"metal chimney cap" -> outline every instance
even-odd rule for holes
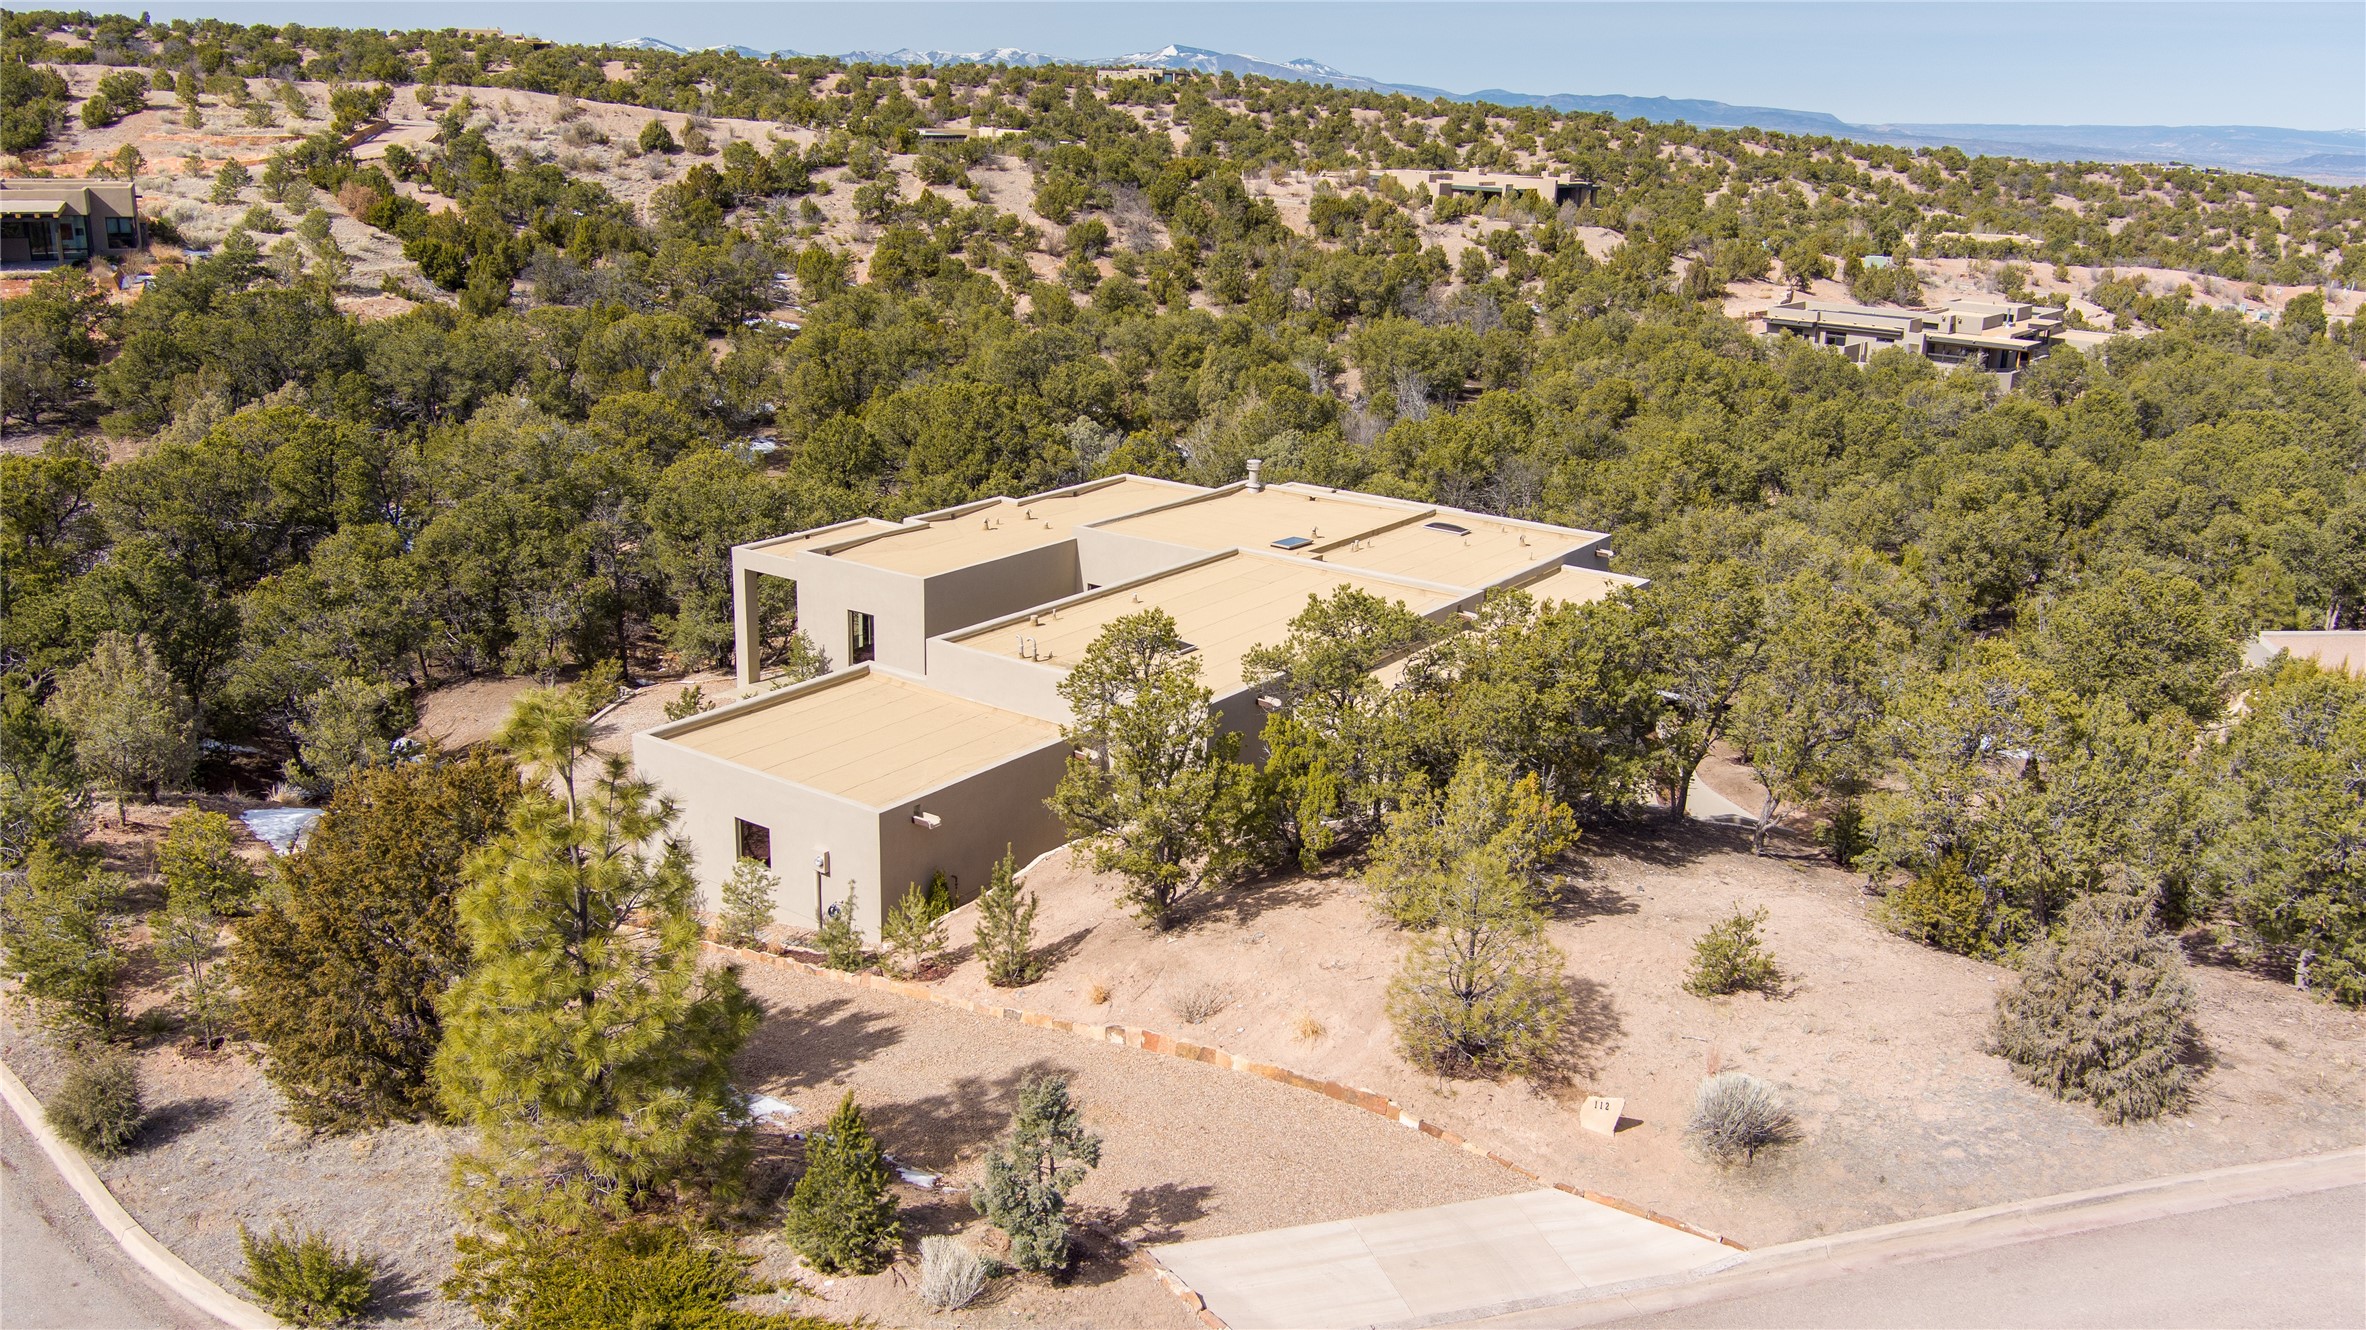
[[[1256,458],[1249,458],[1246,463],[1246,489],[1251,492],[1260,492],[1263,487],[1260,474],[1263,460]]]

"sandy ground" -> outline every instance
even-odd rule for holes
[[[1036,1073],[1066,1074],[1088,1125],[1105,1137],[1101,1164],[1072,1196],[1082,1215],[1104,1233],[1139,1244],[1213,1237],[1503,1194],[1534,1185],[1482,1158],[1314,1094],[1197,1064],[933,1006],[769,967],[753,966],[745,978],[769,1011],[767,1021],[741,1059],[742,1085],[784,1098],[809,1116],[825,1113],[850,1090],[886,1149],[905,1165],[943,1174],[957,1188],[979,1179],[983,1155],[1005,1128],[1019,1082]],[[957,1318],[928,1317],[906,1291],[912,1267],[820,1288],[820,1310],[893,1324],[1183,1326],[1195,1323],[1182,1305],[1096,1233],[1088,1259],[1066,1286],[1033,1279],[1008,1281],[987,1305]],[[983,1251],[994,1245],[959,1194],[908,1193],[908,1237],[952,1231]]]
[[[1567,955],[1576,1017],[1556,1083],[1441,1081],[1403,1062],[1382,1010],[1403,939],[1374,917],[1352,875],[1278,879],[1203,899],[1177,932],[1148,934],[1113,907],[1113,890],[1060,853],[1039,866],[1030,883],[1043,901],[1036,931],[1053,963],[1045,980],[998,1000],[1051,1014],[1157,1028],[1314,1075],[1377,1090],[1556,1181],[1594,1188],[1757,1245],[2082,1187],[2340,1148],[2366,1139],[2366,1016],[2317,1003],[2271,981],[2204,966],[2194,969],[2207,1069],[2189,1111],[2153,1125],[2113,1129],[2020,1083],[1983,1046],[1995,993],[2010,971],[1910,945],[1870,923],[1859,878],[1810,860],[1750,857],[1740,833],[1702,826],[1658,835],[1594,836],[1551,934]],[[1691,1156],[1680,1138],[1695,1086],[1711,1069],[1743,1070],[1775,1081],[1801,1113],[1803,1141],[1744,1172],[1724,1172]],[[1737,904],[1769,912],[1765,933],[1790,982],[1784,998],[1699,999],[1680,989],[1694,939]],[[1588,1092],[1624,1097],[1630,1124],[1611,1140],[1577,1130],[1575,1107]],[[1200,1026],[1186,1026],[1171,1006],[1174,995],[1210,983],[1230,991],[1233,1004]],[[943,987],[966,997],[991,993],[966,949],[974,910],[953,916],[958,965]]]

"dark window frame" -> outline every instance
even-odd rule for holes
[[[850,610],[848,620],[849,664],[857,664],[873,661],[876,657],[876,625],[874,616],[863,612]]]
[[[735,817],[735,840],[738,859],[755,859],[769,870],[773,865],[771,838],[771,828]]]

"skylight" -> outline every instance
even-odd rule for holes
[[[1446,521],[1432,521],[1424,524],[1426,529],[1454,535],[1466,536],[1470,534],[1469,528]]]
[[[1308,546],[1314,543],[1309,537],[1293,535],[1274,540],[1271,544],[1273,548],[1288,550],[1297,550]]]

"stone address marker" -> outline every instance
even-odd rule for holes
[[[1580,1110],[1580,1127],[1607,1136],[1615,1136],[1623,1111],[1624,1098],[1588,1096]]]

